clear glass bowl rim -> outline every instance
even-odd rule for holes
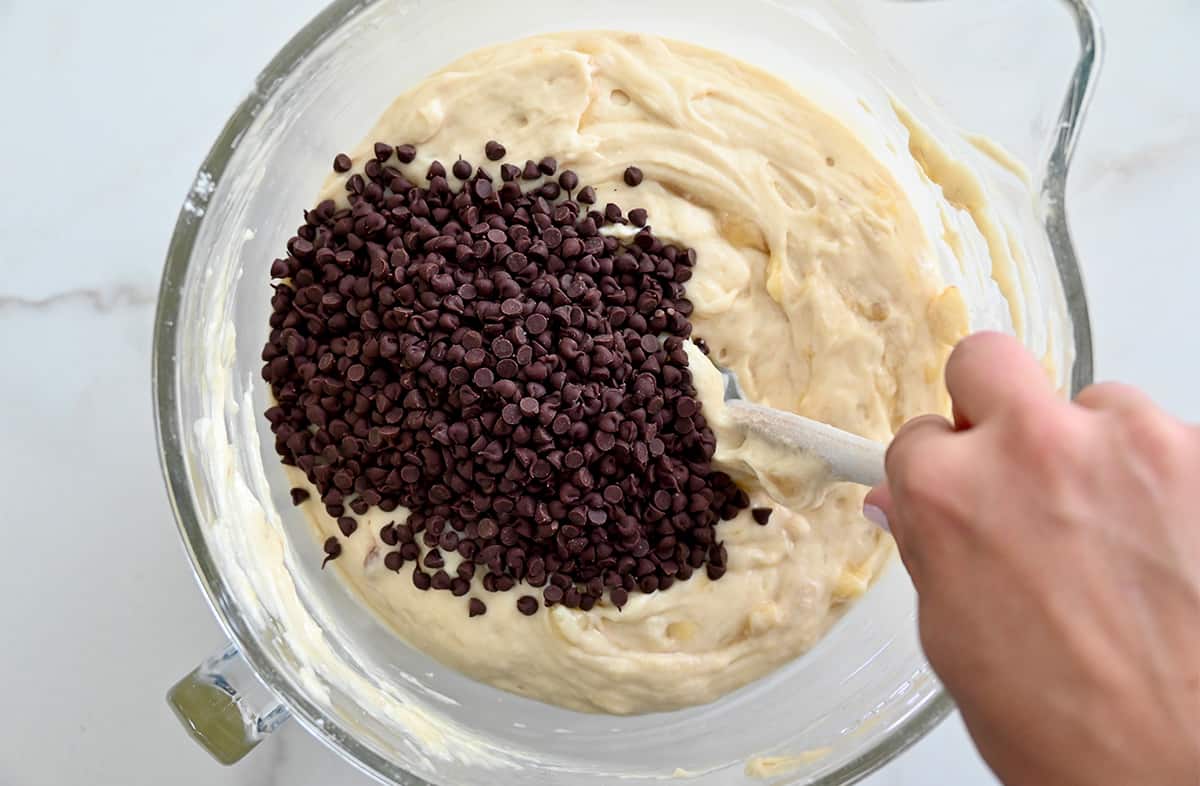
[[[177,365],[178,329],[184,284],[204,215],[193,208],[198,192],[193,189],[180,212],[166,256],[156,310],[152,357],[152,385],[160,462],[173,513],[199,583],[218,619],[259,678],[311,733],[365,773],[405,786],[432,786],[374,752],[303,696],[295,677],[278,668],[250,629],[204,540],[202,519],[193,494],[193,482],[183,456],[184,423],[179,408]],[[1102,32],[1091,0],[1048,0],[1066,5],[1076,23],[1080,50],[1041,174],[1041,200],[1045,227],[1056,263],[1073,328],[1076,354],[1070,377],[1072,396],[1093,381],[1093,348],[1089,314],[1082,277],[1067,219],[1065,192],[1070,166],[1104,53]],[[215,190],[248,127],[293,69],[329,34],[378,0],[334,0],[289,40],[257,77],[254,88],[229,118],[198,171],[195,183],[206,183],[206,194]],[[812,786],[845,786],[872,774],[926,735],[955,709],[952,699],[939,686],[935,697],[878,743],[838,769],[813,782]]]

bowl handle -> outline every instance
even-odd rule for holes
[[[234,645],[229,643],[222,651],[208,658],[172,687],[165,698],[191,737],[223,765],[231,765],[239,761],[290,717],[290,712],[257,679]]]

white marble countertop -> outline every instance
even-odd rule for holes
[[[187,739],[162,700],[166,688],[224,640],[191,576],[164,493],[156,456],[149,381],[152,312],[160,268],[179,205],[209,144],[262,65],[322,4],[322,0],[209,0],[203,3],[0,0],[0,134],[6,173],[0,184],[0,359],[7,382],[0,386],[0,480],[9,549],[0,578],[0,668],[6,683],[0,733],[0,786],[118,785],[365,784],[369,782],[292,724],[235,768],[221,768]],[[1200,24],[1200,6],[1190,0],[1100,1],[1111,51],[1071,185],[1070,209],[1092,303],[1099,376],[1136,382],[1179,414],[1199,421],[1200,331],[1189,324],[1200,287],[1200,263],[1192,238],[1200,171],[1200,97],[1187,77],[1200,73],[1200,51],[1191,39]],[[870,781],[871,786],[994,784],[955,717]]]

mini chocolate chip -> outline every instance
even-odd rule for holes
[[[695,399],[688,396],[682,396],[676,403],[676,412],[680,417],[689,418],[695,415],[700,409],[699,403]]]
[[[639,208],[630,211],[628,214],[628,219],[635,227],[642,228],[646,226],[648,219],[648,212],[644,209]]]
[[[536,614],[538,607],[538,602],[533,596],[523,595],[517,601],[517,608],[523,615],[530,616]]]
[[[385,555],[384,560],[384,564],[387,569],[397,573],[404,566],[404,560],[400,553],[393,551]]]
[[[404,164],[410,164],[416,159],[417,151],[414,146],[407,144],[396,146],[395,151],[399,161]]]
[[[494,162],[502,160],[507,154],[507,150],[503,145],[496,141],[492,140],[487,142],[485,146],[485,152],[488,159]]]
[[[349,171],[352,167],[352,160],[348,155],[341,153],[334,158],[333,167],[334,171],[338,173],[344,173]]]
[[[298,506],[310,498],[310,493],[306,490],[302,488],[292,488],[290,491],[291,501],[294,506]]]
[[[492,349],[493,353],[496,357],[501,359],[511,357],[514,351],[514,347],[511,341],[502,337],[497,337],[492,344]]]
[[[521,174],[521,169],[515,165],[509,164],[503,164],[501,167],[501,177],[504,182],[511,182],[517,180]]]
[[[338,559],[342,552],[342,548],[340,543],[336,537],[330,537],[324,542],[323,549],[326,556],[322,564],[322,570],[330,560]]]
[[[577,198],[580,203],[590,205],[595,203],[597,198],[595,189],[591,186],[585,186],[580,192]]]
[[[499,360],[496,367],[496,373],[507,379],[515,377],[519,370],[519,366],[517,361],[510,358]]]
[[[625,170],[624,177],[625,183],[631,187],[637,187],[644,181],[644,174],[641,169],[635,166],[630,166]]]
[[[349,517],[340,517],[337,521],[340,530],[345,537],[350,537],[357,530],[358,524],[356,519]]]
[[[751,514],[756,523],[762,526],[767,525],[773,512],[773,508],[755,508],[751,510]]]
[[[395,149],[390,145],[383,142],[376,142],[374,145],[374,150],[375,158],[380,162],[387,161],[392,155]]]
[[[452,172],[455,177],[461,180],[469,179],[473,171],[472,165],[467,161],[460,158],[456,161],[452,167]]]
[[[556,159],[552,157],[544,157],[538,164],[538,168],[541,174],[548,177],[554,175],[558,167],[558,163]]]
[[[480,616],[486,613],[487,609],[486,605],[483,601],[476,598],[471,598],[468,603],[468,608],[469,616],[472,617]]]
[[[474,372],[473,379],[474,386],[484,389],[490,388],[494,383],[494,374],[492,370],[488,368],[479,368]]]

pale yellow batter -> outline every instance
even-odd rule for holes
[[[483,142],[499,138],[516,164],[550,155],[598,189],[600,201],[648,209],[656,234],[697,249],[699,262],[688,288],[696,334],[708,340],[714,358],[736,370],[748,397],[882,441],[912,415],[947,410],[939,376],[951,344],[968,329],[961,297],[943,289],[933,269],[934,247],[907,193],[849,129],[786,83],[719,53],[646,36],[589,32],[524,40],[472,53],[398,98],[352,156],[359,172],[376,140],[417,145],[421,154],[406,171],[416,180],[434,159],[484,162]],[[588,613],[559,606],[525,618],[514,607],[519,593],[472,592],[489,604],[486,616],[468,619],[465,598],[414,589],[408,569],[394,574],[383,567],[379,528],[405,514],[370,511],[333,566],[407,642],[472,676],[504,689],[578,710],[641,714],[708,702],[771,671],[808,650],[869,583],[890,552],[890,541],[859,514],[865,489],[812,476],[808,495],[788,494],[796,509],[781,508],[754,480],[756,462],[774,462],[717,422],[718,459],[748,485],[754,505],[776,507],[767,527],[758,526],[747,513],[718,527],[729,553],[729,572],[716,583],[700,573],[665,592],[633,595],[622,611],[603,603]],[[645,184],[632,190],[620,178],[629,164],[645,170]],[[310,501],[322,537],[337,533],[337,525]],[[344,199],[343,175],[331,179],[322,197]]]

